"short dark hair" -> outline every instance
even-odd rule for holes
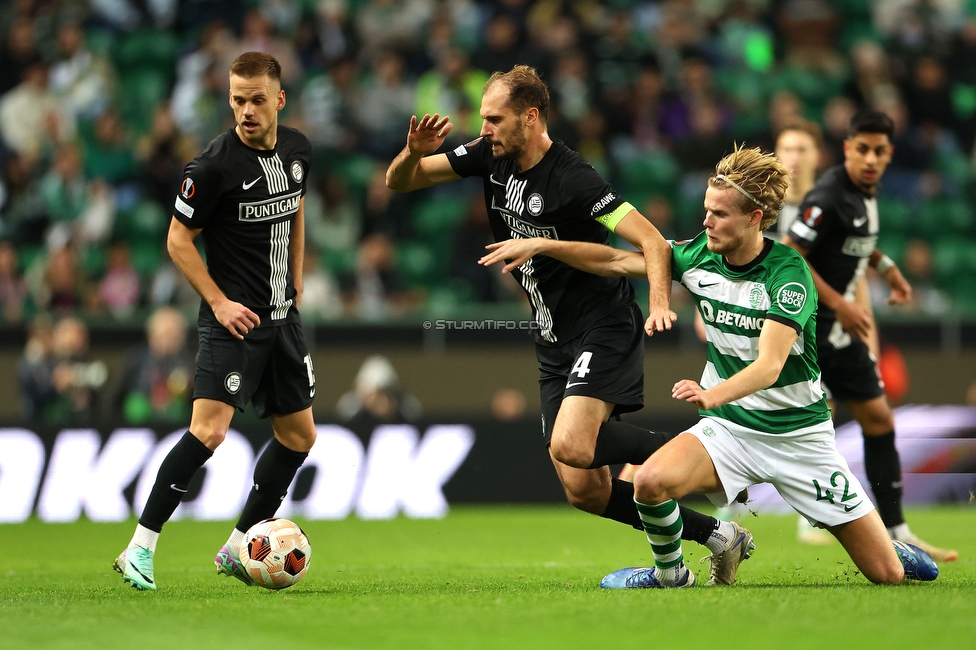
[[[281,75],[281,67],[279,62],[271,55],[263,52],[246,52],[235,59],[230,68],[230,74],[249,79],[266,75],[272,79],[280,83]]]
[[[507,105],[520,115],[533,106],[538,109],[541,120],[547,123],[550,100],[550,96],[547,86],[541,79],[535,69],[526,65],[517,65],[507,72],[494,72],[484,86],[484,93],[496,82],[503,82],[509,89],[509,97]]]
[[[795,131],[805,133],[813,139],[817,149],[822,151],[824,144],[823,132],[817,123],[798,117],[790,120],[785,123],[776,135],[776,141],[778,141],[782,134],[788,131]]]
[[[847,137],[852,138],[861,133],[884,134],[888,136],[889,140],[893,140],[894,132],[894,124],[892,118],[884,112],[867,108],[858,111],[851,119]]]

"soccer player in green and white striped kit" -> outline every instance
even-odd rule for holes
[[[706,366],[699,382],[684,378],[673,386],[672,398],[697,404],[702,420],[654,453],[635,475],[635,499],[655,560],[655,567],[622,569],[606,576],[600,585],[607,588],[665,588],[693,586],[695,576],[684,564],[681,543],[682,520],[675,500],[690,493],[705,493],[718,506],[728,505],[744,487],[770,482],[787,502],[815,525],[825,527],[841,542],[860,571],[873,583],[890,584],[909,578],[933,580],[939,572],[929,556],[916,547],[891,540],[868,495],[837,450],[817,364],[815,325],[817,295],[809,269],[798,252],[761,234],[776,222],[789,182],[789,173],[773,155],[738,147],[718,163],[705,191],[703,232],[689,242],[672,242],[672,275],[691,292],[705,324],[708,345]],[[643,256],[591,243],[529,239],[492,244],[485,265],[508,259],[505,269],[516,267],[533,254],[547,255],[594,274],[646,277]]]

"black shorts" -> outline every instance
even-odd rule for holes
[[[254,329],[241,340],[234,338],[223,326],[200,326],[193,399],[204,398],[225,402],[243,411],[248,401],[251,401],[258,416],[264,418],[273,415],[285,415],[301,411],[311,406],[315,392],[315,379],[311,360],[303,335],[301,322]]]
[[[840,349],[835,348],[829,344],[818,346],[818,361],[821,371],[822,382],[828,391],[827,398],[840,402],[865,402],[883,395],[883,384],[878,373],[875,360],[871,356],[867,345],[859,339],[852,338],[850,345]]]
[[[545,443],[549,444],[554,422],[564,397],[575,395],[593,397],[615,405],[613,415],[639,410],[643,407],[644,391],[644,319],[639,307],[634,304],[599,321],[578,337],[560,346],[552,347],[536,345],[536,353],[539,364],[543,435]]]

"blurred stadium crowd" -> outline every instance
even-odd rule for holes
[[[523,62],[538,67],[553,93],[550,133],[578,150],[668,237],[691,236],[700,229],[703,178],[735,140],[770,149],[778,127],[799,115],[823,125],[825,140],[822,168],[841,162],[846,123],[858,106],[870,104],[891,114],[897,127],[895,158],[882,183],[880,248],[898,261],[921,297],[908,311],[929,316],[976,313],[976,238],[974,148],[976,137],[976,3],[972,0],[611,0],[244,0],[10,0],[0,5],[0,299],[3,323],[20,323],[43,311],[92,321],[142,322],[150,310],[171,305],[192,317],[198,299],[166,256],[165,236],[183,165],[233,121],[227,102],[227,69],[236,55],[249,50],[271,51],[281,62],[288,101],[280,119],[306,133],[315,147],[306,206],[308,248],[303,315],[308,321],[358,318],[375,322],[421,313],[447,315],[472,306],[518,306],[521,291],[475,261],[491,238],[479,181],[464,182],[403,196],[386,189],[383,171],[403,144],[410,114],[449,113],[455,125],[449,148],[478,137],[481,88],[490,73]]]

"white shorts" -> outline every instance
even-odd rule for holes
[[[736,435],[734,423],[705,417],[688,431],[703,444],[714,465],[724,491],[707,495],[717,507],[728,506],[743,489],[759,483],[771,483],[785,501],[814,525],[835,526],[861,518],[874,510],[874,504],[837,449],[834,438],[800,440],[770,435],[768,440],[748,435]]]

